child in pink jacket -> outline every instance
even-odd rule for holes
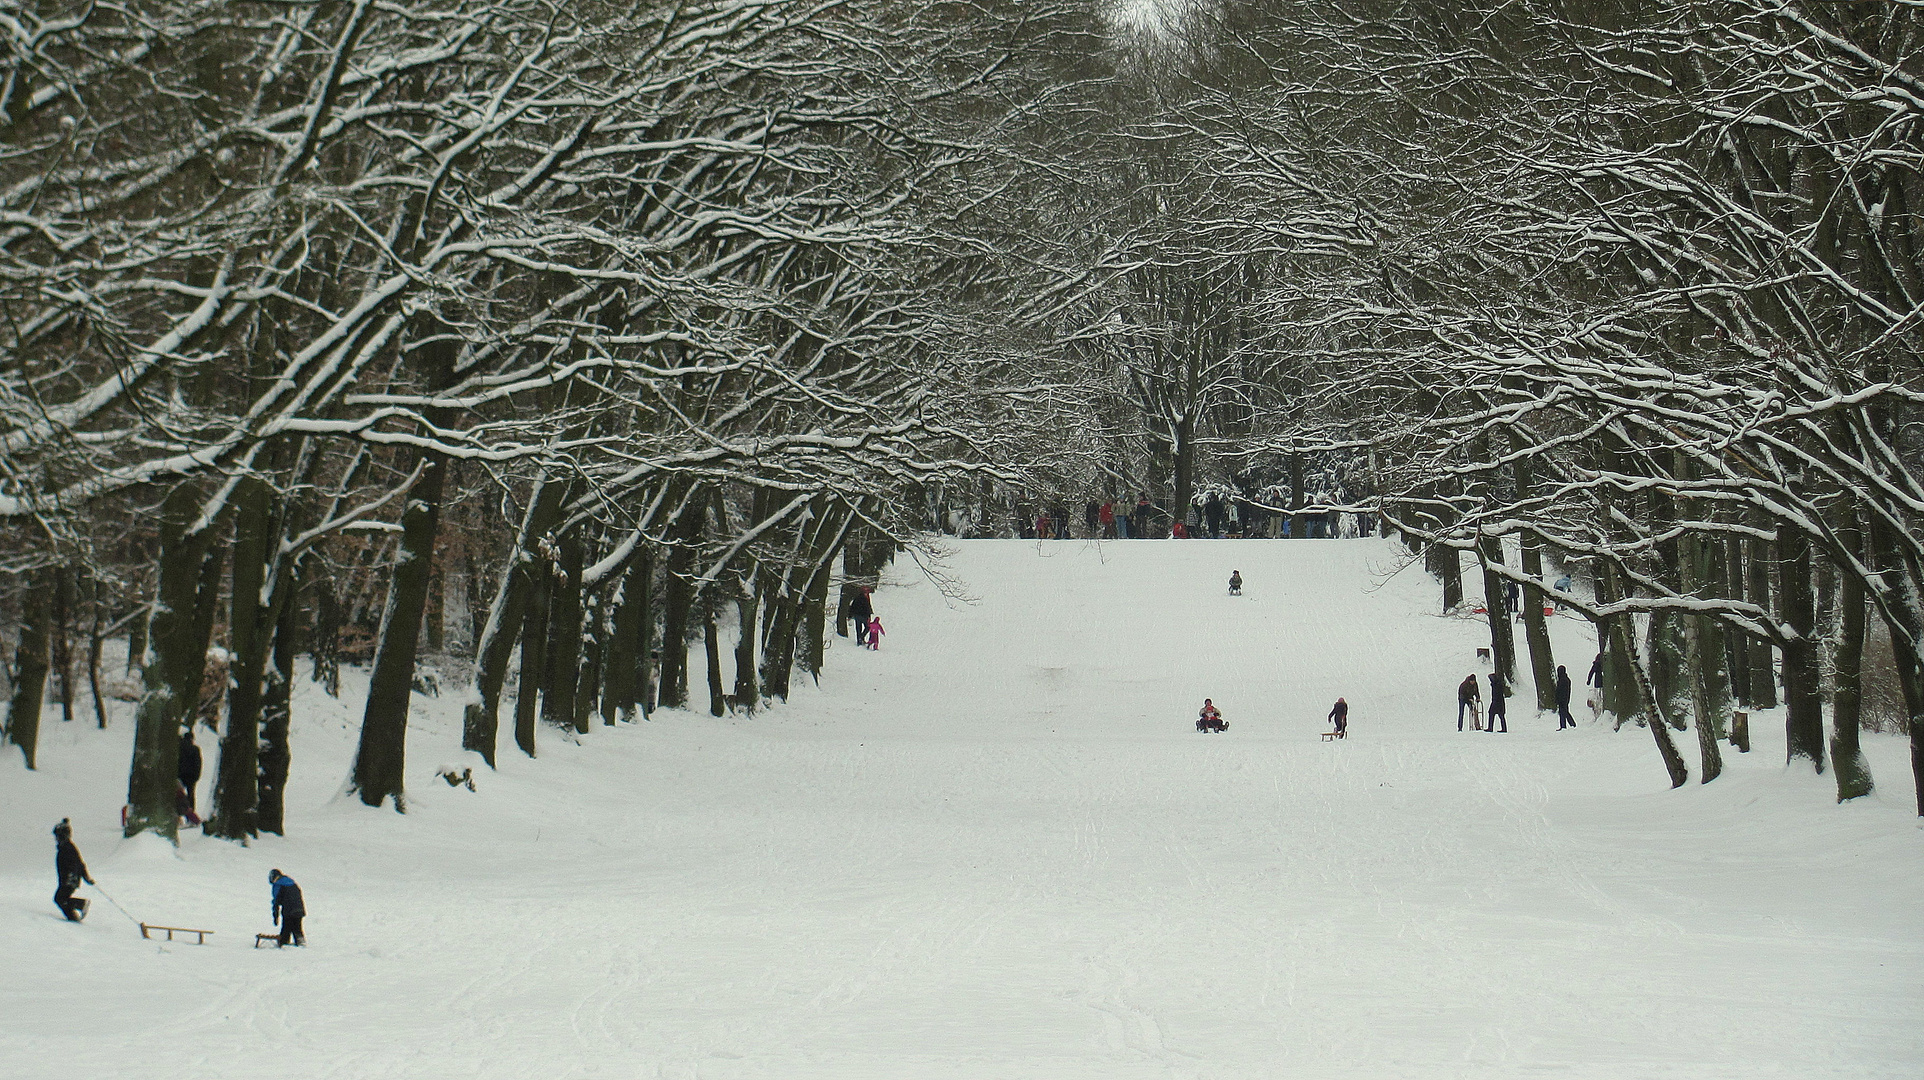
[[[871,651],[879,650],[879,641],[884,632],[883,626],[878,616],[871,616],[867,629],[867,646]]]

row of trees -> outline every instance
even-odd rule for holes
[[[1674,784],[1691,773],[1668,731],[1696,727],[1699,778],[1715,779],[1733,700],[1775,705],[1774,666],[1781,665],[1791,759],[1835,771],[1840,800],[1872,789],[1857,743],[1866,627],[1881,623],[1892,644],[1919,780],[1924,780],[1924,363],[1920,350],[1924,184],[1924,10],[1915,4],[1842,5],[1736,0],[1404,4],[1363,0],[1214,1],[1178,7],[1144,42],[1162,57],[1156,113],[1139,121],[1186,197],[1158,203],[1166,236],[1130,281],[1154,296],[1170,276],[1223,300],[1172,337],[1206,342],[1235,326],[1183,389],[1219,441],[1246,460],[1333,451],[1373,454],[1372,484],[1391,523],[1425,547],[1448,585],[1460,552],[1474,553],[1488,585],[1498,663],[1515,665],[1501,583],[1521,582],[1531,672],[1543,705],[1553,670],[1541,618],[1548,560],[1595,582],[1577,601],[1606,642],[1608,703],[1621,716],[1646,716]],[[1812,584],[1833,575],[1835,622],[1818,622]],[[1241,428],[1252,392],[1279,395]]]
[[[1,23],[0,300],[6,369],[0,372],[0,510],[18,614],[8,737],[33,765],[50,636],[58,582],[87,582],[98,641],[124,628],[142,662],[126,829],[174,833],[178,741],[213,681],[221,744],[209,832],[238,839],[281,828],[291,681],[303,647],[322,678],[368,613],[371,675],[351,787],[366,804],[403,806],[406,722],[425,626],[439,629],[455,539],[473,622],[475,689],[463,744],[494,761],[511,678],[514,744],[535,754],[538,720],[579,731],[689,699],[687,647],[698,633],[709,656],[711,708],[752,708],[819,664],[832,566],[859,581],[913,528],[898,511],[908,490],[987,474],[1014,482],[1052,397],[1033,392],[1034,320],[1007,311],[1062,286],[1060,269],[1016,246],[1032,194],[1019,179],[1059,135],[1034,110],[1078,93],[1101,25],[1087,4],[873,2],[551,3],[536,0],[172,2],[128,6],[70,2],[14,8]],[[718,619],[738,626],[733,688],[720,686]],[[210,677],[209,642],[227,651]]]

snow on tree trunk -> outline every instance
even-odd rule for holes
[[[27,769],[35,769],[38,736],[49,665],[49,626],[52,616],[51,574],[46,568],[29,572],[21,600],[22,606],[11,675],[12,687],[6,723],[7,740],[22,751]]]

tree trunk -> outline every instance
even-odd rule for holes
[[[1625,612],[1606,617],[1600,629],[1600,645],[1605,657],[1600,690],[1603,708],[1613,715],[1615,728],[1641,716],[1645,709],[1641,681],[1635,661],[1633,618]],[[1607,565],[1599,565],[1596,574],[1599,603],[1615,603],[1625,598],[1618,588],[1615,568]]]
[[[391,798],[397,811],[405,812],[404,771],[406,730],[417,649],[433,564],[433,555],[446,462],[430,452],[425,469],[409,496],[402,517],[400,552],[392,577],[382,621],[350,790],[356,791],[365,805],[378,807]]]
[[[740,584],[741,594],[737,601],[739,634],[734,656],[735,672],[734,700],[737,706],[751,713],[759,707],[759,691],[756,666],[755,644],[757,639],[758,595],[753,583],[756,576],[752,570]]]
[[[1556,710],[1555,682],[1555,660],[1548,630],[1548,620],[1544,613],[1547,593],[1536,584],[1525,584],[1522,589],[1523,612],[1527,647],[1529,652],[1540,712]],[[1541,581],[1543,576],[1541,554],[1527,537],[1522,540],[1522,570],[1534,581]]]
[[[1700,783],[1709,783],[1722,773],[1721,742],[1726,732],[1731,704],[1725,672],[1725,655],[1722,626],[1713,616],[1703,615],[1682,616],[1685,621],[1686,643],[1691,673],[1691,705],[1700,743]],[[1715,537],[1691,536],[1684,541],[1684,565],[1687,585],[1693,595],[1709,597],[1722,577],[1716,556],[1721,543]]]
[[[1754,709],[1772,709],[1778,706],[1775,666],[1774,645],[1762,637],[1750,637],[1749,642],[1749,675],[1747,680],[1750,696],[1747,703]],[[1766,611],[1773,611],[1771,583],[1772,554],[1770,540],[1752,539],[1749,544],[1747,595],[1751,603]],[[1770,523],[1761,511],[1754,511],[1753,525],[1767,529]]]
[[[1748,636],[1725,628],[1723,633],[1726,649],[1726,666],[1732,699],[1748,708],[1751,701]],[[1724,585],[1728,597],[1741,602],[1746,600],[1748,593],[1745,570],[1744,545],[1740,537],[1732,535],[1723,539]]]
[[[1684,785],[1688,780],[1688,770],[1669,733],[1670,720],[1664,714],[1661,700],[1650,685],[1642,664],[1632,657],[1632,665],[1643,692],[1644,699],[1651,702],[1653,713],[1647,726],[1652,733],[1673,789]]]
[[[229,640],[232,651],[225,732],[220,742],[213,807],[204,829],[209,835],[242,841],[257,835],[259,725],[262,682],[275,619],[261,597],[275,535],[272,497],[266,483],[255,476],[241,480],[234,494],[236,508],[231,575]]]
[[[1302,511],[1306,503],[1305,496],[1305,466],[1302,453],[1296,453],[1289,456],[1289,470],[1291,490],[1290,519],[1289,518],[1290,538],[1299,539],[1306,536],[1308,517]],[[1446,596],[1449,579],[1445,578]]]
[[[57,698],[61,706],[63,723],[73,720],[74,681],[72,647],[73,627],[76,604],[76,569],[70,564],[62,564],[53,569],[54,598],[51,628],[50,654]]]
[[[6,727],[8,741],[22,749],[27,769],[36,769],[37,740],[48,672],[50,627],[53,617],[53,592],[50,569],[30,571],[21,600],[22,607],[11,678],[12,684]]]
[[[832,557],[816,568],[803,601],[802,634],[802,667],[818,685],[824,657],[826,630],[826,612],[828,587],[833,561]]]
[[[621,601],[616,608],[607,655],[603,709],[604,719],[610,721],[618,712],[622,720],[633,721],[640,696],[648,643],[645,623],[651,579],[651,560],[646,547],[639,547],[632,556],[624,578]]]
[[[258,755],[258,804],[255,817],[257,830],[284,836],[284,791],[291,761],[290,741],[291,702],[299,616],[299,583],[291,581],[286,585],[287,597],[280,604],[272,651],[272,666],[268,674],[261,709],[261,740]],[[292,573],[294,567],[285,567],[282,573]]]
[[[1825,769],[1825,744],[1817,654],[1814,643],[1814,615],[1811,591],[1811,553],[1808,539],[1796,529],[1786,524],[1778,528],[1778,588],[1784,621],[1798,634],[1798,639],[1782,647],[1786,714],[1787,761],[1805,758],[1819,774]]]
[[[709,499],[698,493],[691,496],[673,527],[674,542],[668,557],[664,577],[664,609],[659,704],[664,707],[685,707],[688,701],[687,630],[694,594],[690,579],[694,572],[698,544],[704,527]]]
[[[557,727],[572,727],[575,723],[575,700],[579,677],[582,629],[582,600],[581,577],[584,558],[582,539],[577,531],[570,531],[559,539],[559,565],[553,580],[549,614],[546,675],[542,706],[543,721]]]
[[[704,604],[703,623],[704,643],[711,716],[722,717],[726,711],[726,705],[723,682],[721,674],[719,638],[713,604]]]
[[[553,527],[566,500],[566,484],[544,479],[536,483],[509,557],[509,567],[489,609],[486,623],[476,638],[477,686],[479,700],[464,709],[463,748],[480,753],[490,768],[495,767],[500,701],[515,643],[520,639],[531,597],[547,573],[547,560],[536,551],[541,541]],[[469,598],[472,605],[479,594],[471,588]]]
[[[1492,653],[1495,669],[1502,677],[1506,687],[1514,687],[1516,667],[1513,630],[1509,610],[1505,602],[1503,580],[1491,567],[1503,565],[1500,537],[1480,536],[1478,540],[1478,554],[1483,567],[1483,580],[1492,644]]]
[[[151,830],[173,840],[177,834],[178,747],[183,718],[189,722],[198,702],[208,639],[200,632],[202,607],[211,611],[218,588],[220,550],[210,550],[214,525],[206,524],[197,531],[189,531],[199,508],[199,493],[193,483],[182,483],[166,497],[160,512],[158,578],[148,637],[153,654],[143,665],[143,694],[138,706],[128,790],[127,837]]]
[[[1837,574],[1837,634],[1832,652],[1835,683],[1833,699],[1833,730],[1830,748],[1840,802],[1870,794],[1873,789],[1872,775],[1861,751],[1860,736],[1862,689],[1862,658],[1866,627],[1867,589],[1858,574],[1843,570]]]
[[[536,757],[536,726],[538,701],[547,668],[546,657],[550,601],[554,587],[555,571],[549,555],[544,551],[532,571],[536,576],[530,595],[521,633],[521,662],[515,710],[515,738],[518,747],[529,757]]]
[[[1443,597],[1443,611],[1447,613],[1455,610],[1462,604],[1464,596],[1460,553],[1457,549],[1441,543],[1430,543],[1426,549],[1425,556],[1429,571],[1442,583]]]

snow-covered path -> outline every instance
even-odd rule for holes
[[[1901,743],[1869,738],[1879,795],[1836,808],[1827,780],[1783,770],[1780,721],[1758,718],[1757,747],[1716,784],[1669,792],[1646,731],[1558,730],[1516,697],[1509,736],[1455,731],[1451,703],[1483,628],[1432,615],[1434,586],[1379,541],[1185,543],[967,542],[948,563],[975,603],[950,602],[905,564],[876,600],[889,632],[878,654],[836,640],[821,690],[754,718],[674,713],[567,742],[547,732],[538,762],[509,754],[473,795],[432,781],[433,766],[457,758],[458,702],[417,702],[407,817],[332,798],[351,753],[355,715],[319,694],[304,698],[287,840],[121,844],[112,830],[130,720],[105,733],[53,728],[36,775],[8,761],[0,794],[0,1072],[11,1077],[1050,1077],[1913,1076],[1924,1055],[1924,860]],[[146,919],[216,927],[209,948],[146,943],[103,901],[79,928],[53,915],[47,827],[65,813],[105,888]],[[288,868],[308,893],[310,950],[247,949],[267,920],[266,867]],[[1558,619],[1559,655],[1580,680],[1593,648],[1583,624]],[[1322,743],[1323,715],[1339,693],[1352,703],[1352,740]],[[1205,737],[1191,723],[1205,694],[1224,707],[1231,731]],[[1224,595],[1230,568],[1249,579],[1248,596]]]

